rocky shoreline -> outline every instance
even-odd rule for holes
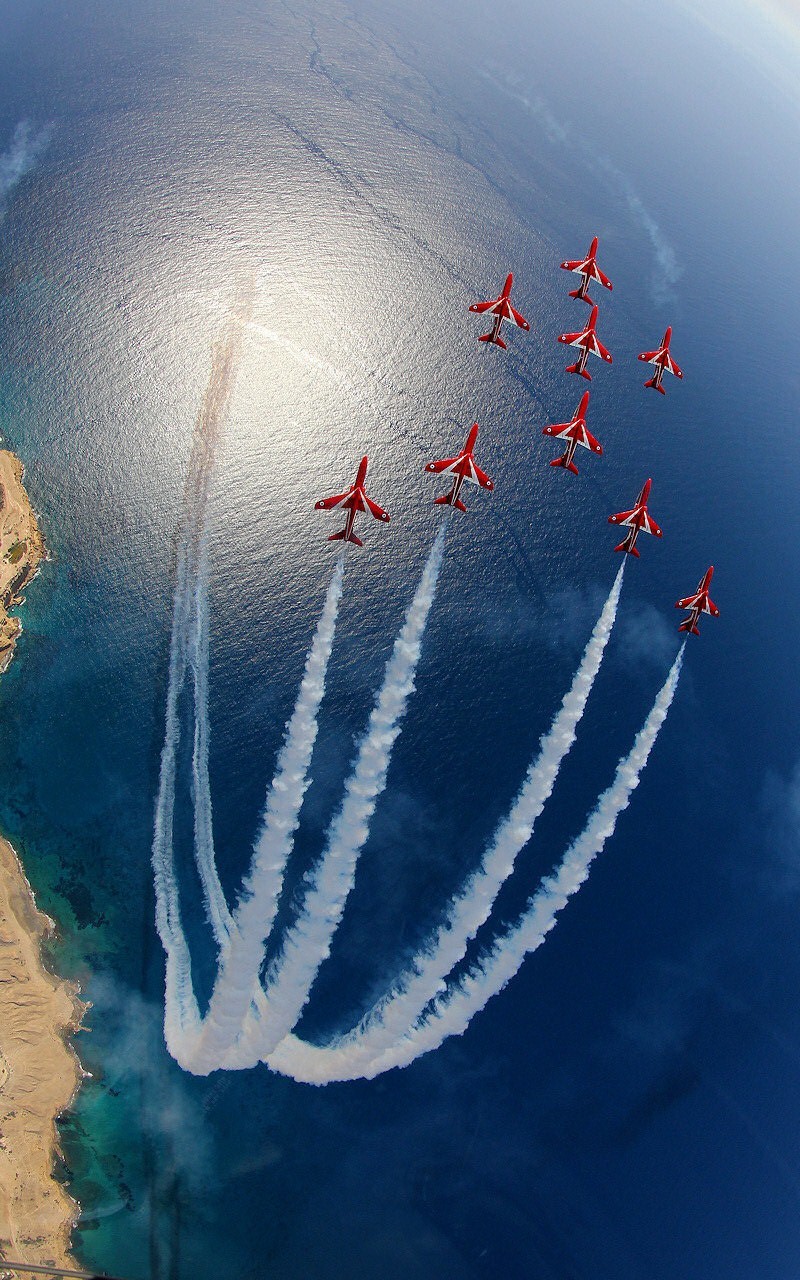
[[[59,1150],[56,1119],[70,1105],[84,1075],[67,1038],[79,1027],[85,1008],[74,985],[51,974],[42,959],[42,941],[53,931],[53,922],[38,910],[21,864],[11,845],[0,837],[0,1269],[3,1257],[34,1264],[75,1267],[69,1249],[78,1207],[53,1175]],[[0,449],[0,674],[9,667],[21,628],[20,620],[8,612],[23,603],[21,594],[34,576],[45,554],[44,543],[24,485],[22,463],[13,453]]]
[[[52,975],[42,962],[41,943],[53,931],[53,922],[36,908],[31,889],[14,849],[4,840],[0,840],[0,1051],[2,1058],[0,1093],[0,1255],[28,1263],[72,1267],[76,1265],[69,1251],[71,1233],[79,1208],[53,1175],[59,1149],[55,1118],[69,1107],[84,1075],[67,1038],[79,1027],[84,1010],[76,986]]]
[[[23,467],[19,459],[8,450],[0,450],[0,675],[6,670],[12,658],[21,627],[20,619],[9,615],[9,610],[23,603],[21,593],[35,575],[45,554],[44,543],[33,511],[23,484]]]

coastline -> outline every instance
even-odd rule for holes
[[[42,941],[54,931],[54,922],[37,909],[33,893],[14,848],[0,836],[0,1270],[4,1256],[28,1263],[72,1267],[76,1265],[70,1251],[71,1233],[80,1209],[53,1174],[59,1151],[56,1118],[70,1106],[84,1075],[68,1037],[79,1028],[85,1008],[75,985],[52,974],[43,962]],[[0,450],[0,675],[9,667],[21,629],[20,620],[7,612],[23,603],[21,593],[35,576],[46,551],[24,484],[22,462],[9,450]]]
[[[31,1263],[75,1267],[70,1251],[71,1233],[79,1208],[54,1176],[54,1163],[59,1151],[56,1117],[70,1105],[84,1075],[77,1057],[66,1038],[79,1027],[85,1006],[78,998],[78,987],[49,973],[40,954],[42,941],[54,930],[53,922],[36,907],[33,893],[13,847],[0,837],[0,1048],[4,1068],[0,1085],[0,1255]]]
[[[45,554],[44,544],[29,500],[23,485],[23,467],[21,461],[9,450],[0,450],[0,675],[6,670],[13,656],[17,640],[22,629],[19,618],[10,616],[8,610],[24,602],[20,594],[34,577]]]

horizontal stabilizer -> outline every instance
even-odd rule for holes
[[[656,377],[655,377],[643,383],[645,387],[655,389],[662,395],[666,395],[665,389],[656,381]]]
[[[457,499],[453,502],[452,494],[448,494],[434,499],[434,505],[452,505],[462,512],[466,512],[466,507],[460,499]]]
[[[592,379],[591,374],[585,369],[581,369],[577,363],[566,368],[566,372],[578,374],[590,382]]]
[[[479,336],[479,342],[488,343],[497,345],[503,349],[507,349],[505,341],[499,337],[493,337],[491,333]]]
[[[615,552],[625,552],[639,559],[640,554],[638,549],[635,546],[629,547],[626,540],[617,545],[614,549]]]
[[[363,547],[363,543],[353,532],[348,537],[346,529],[329,536],[328,541],[349,541],[360,547]]]
[[[684,632],[696,635],[700,634],[699,629],[695,624],[693,627],[691,618],[689,618],[680,624],[678,628],[679,632]]]
[[[568,296],[572,298],[582,300],[593,306],[594,304],[588,293],[582,293],[580,288],[574,291],[570,291]]]
[[[568,462],[566,460],[563,456],[561,458],[551,461],[550,465],[554,467],[558,467],[566,469],[577,475],[578,473],[578,468],[572,461]]]

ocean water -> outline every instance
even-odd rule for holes
[[[1,683],[0,828],[20,850],[40,903],[60,924],[53,962],[80,981],[93,1006],[76,1045],[91,1076],[62,1128],[67,1180],[83,1207],[75,1247],[84,1264],[123,1276],[395,1277],[788,1276],[796,1273],[800,1176],[792,1126],[798,1071],[797,592],[791,577],[798,527],[793,288],[785,273],[799,199],[785,162],[797,145],[797,111],[759,66],[673,4],[658,18],[631,0],[588,14],[556,14],[537,4],[402,6],[387,4],[105,6],[5,5],[0,150],[27,120],[30,169],[8,184],[0,227],[0,432],[20,455],[53,558],[29,590],[18,657]],[[627,814],[553,934],[465,1033],[400,1072],[317,1090],[262,1068],[192,1078],[167,1055],[162,1036],[164,957],[156,931],[150,854],[164,720],[177,541],[194,428],[217,341],[248,284],[254,300],[210,485],[211,781],[220,880],[235,899],[336,555],[324,539],[337,525],[312,504],[348,483],[362,453],[370,453],[369,491],[393,516],[366,529],[364,552],[351,554],[313,766],[278,920],[289,921],[305,873],[319,854],[386,661],[440,521],[423,463],[452,453],[479,420],[478,458],[497,485],[452,526],[412,699],[342,924],[302,1019],[301,1034],[320,1042],[355,1023],[434,928],[512,800],[570,681],[618,566],[607,521],[652,475],[651,509],[666,535],[626,569],[619,618],[572,753],[481,944],[517,912],[575,835],[640,727],[678,649],[674,604],[713,561],[720,616],[690,648],[675,703]],[[615,361],[594,371],[589,424],[605,448],[573,477],[552,469],[542,425],[569,417],[583,391],[555,337],[586,318],[557,263],[582,253],[595,233],[615,292],[601,300],[600,333]],[[479,348],[469,301],[493,294],[509,268],[532,334],[510,333],[508,353]],[[176,815],[184,909],[201,999],[213,978],[213,947],[186,850],[187,789]],[[685,379],[662,399],[644,392],[636,352],[655,345],[669,322]]]

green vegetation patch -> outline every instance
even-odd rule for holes
[[[27,543],[18,541],[10,547],[5,556],[6,561],[12,564],[17,564],[23,557],[27,549]]]

